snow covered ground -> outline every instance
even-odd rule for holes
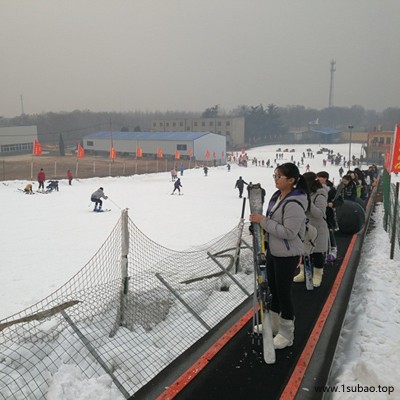
[[[60,181],[60,191],[52,194],[24,195],[21,191],[27,182],[7,181],[0,184],[2,238],[0,252],[2,259],[0,266],[0,320],[41,300],[63,284],[83,267],[105,240],[118,220],[121,209],[128,208],[130,217],[147,236],[165,247],[180,250],[205,243],[231,230],[239,221],[242,204],[234,185],[240,175],[247,182],[260,182],[267,191],[267,200],[275,190],[272,176],[274,169],[249,164],[248,169],[233,164],[230,173],[225,166],[211,167],[206,178],[202,169],[187,170],[181,178],[184,196],[170,196],[173,187],[169,172],[116,178],[96,178],[74,181],[71,187],[66,181]],[[400,334],[399,291],[400,283],[398,262],[388,262],[387,235],[381,227],[382,208],[378,208],[375,218],[377,225],[365,243],[355,292],[349,310],[349,319],[344,328],[342,351],[339,355],[340,367],[336,375],[341,377],[338,385],[352,385],[356,382],[368,385],[393,385],[397,391],[389,397],[373,394],[370,398],[396,398],[400,390],[395,384],[399,377],[396,368],[399,363]],[[87,381],[76,369],[65,366],[55,374],[47,399],[63,400],[73,398],[78,400],[86,398],[117,399],[108,376]],[[104,206],[112,211],[100,214],[91,212],[90,194],[101,186],[109,197]],[[301,171],[305,172],[305,165],[309,163],[312,171],[327,170],[337,183],[339,179],[338,167],[323,167],[322,159],[327,155],[321,154],[312,159],[306,158]],[[275,145],[247,150],[250,159],[256,157],[260,160],[275,160]],[[296,163],[309,146],[315,152],[322,146],[317,145],[286,145],[295,153],[286,153],[281,163],[289,161],[292,154]],[[348,155],[348,144],[323,146]],[[341,399],[355,399],[355,393],[343,393],[335,395]],[[360,155],[361,145],[353,144],[353,154]],[[369,398],[365,393],[360,398]]]

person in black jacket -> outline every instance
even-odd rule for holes
[[[346,175],[342,177],[341,183],[343,186],[342,190],[341,195],[344,200],[356,201],[357,197],[357,190],[355,182],[353,181],[351,176],[350,175]]]
[[[243,191],[244,189],[244,185],[248,185],[247,182],[244,181],[241,176],[240,176],[238,180],[236,181],[235,188],[238,188],[239,192],[239,198],[242,198]]]
[[[174,182],[174,188],[172,193],[170,194],[172,195],[174,194],[177,189],[179,193],[180,196],[181,194],[181,192],[180,188],[183,187],[181,183],[181,182],[180,178],[176,178],[178,179]]]
[[[334,233],[336,231],[339,229],[337,220],[336,215],[336,208],[343,204],[343,199],[337,191],[333,184],[329,179],[329,173],[325,171],[321,171],[317,173],[317,179],[319,180],[323,187],[326,187],[328,194],[328,201],[326,211],[326,221],[328,226],[330,243],[327,259],[330,258],[329,262],[330,261],[334,261],[337,256],[337,245]]]

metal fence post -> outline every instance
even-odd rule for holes
[[[398,202],[400,183],[398,182],[397,181],[396,185],[395,204],[394,202],[393,218],[392,225],[391,240],[390,259],[392,260],[394,257],[394,252],[396,240],[396,230],[397,224],[398,206],[399,200]]]

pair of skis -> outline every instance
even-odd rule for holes
[[[273,342],[273,336],[270,312],[270,307],[272,298],[269,287],[266,271],[266,261],[263,232],[260,224],[252,222],[253,253],[254,267],[254,290],[253,305],[254,309],[253,320],[253,335],[262,336],[264,361],[268,364],[274,364],[276,359],[275,356],[275,350]],[[248,194],[251,214],[263,214],[263,190],[260,184],[248,184]],[[259,333],[260,319],[262,328]]]

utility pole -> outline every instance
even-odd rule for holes
[[[21,109],[21,115],[24,115],[24,108],[23,99],[23,95],[20,95]]]
[[[349,160],[348,158],[349,167],[347,168],[351,169],[352,161],[351,147],[352,145],[352,131],[354,127],[353,125],[349,125],[348,128],[350,133],[349,138]]]
[[[331,63],[330,76],[330,81],[329,100],[329,107],[333,107],[334,103],[334,72],[336,71],[336,67],[335,66],[336,62],[332,59],[330,65]]]

